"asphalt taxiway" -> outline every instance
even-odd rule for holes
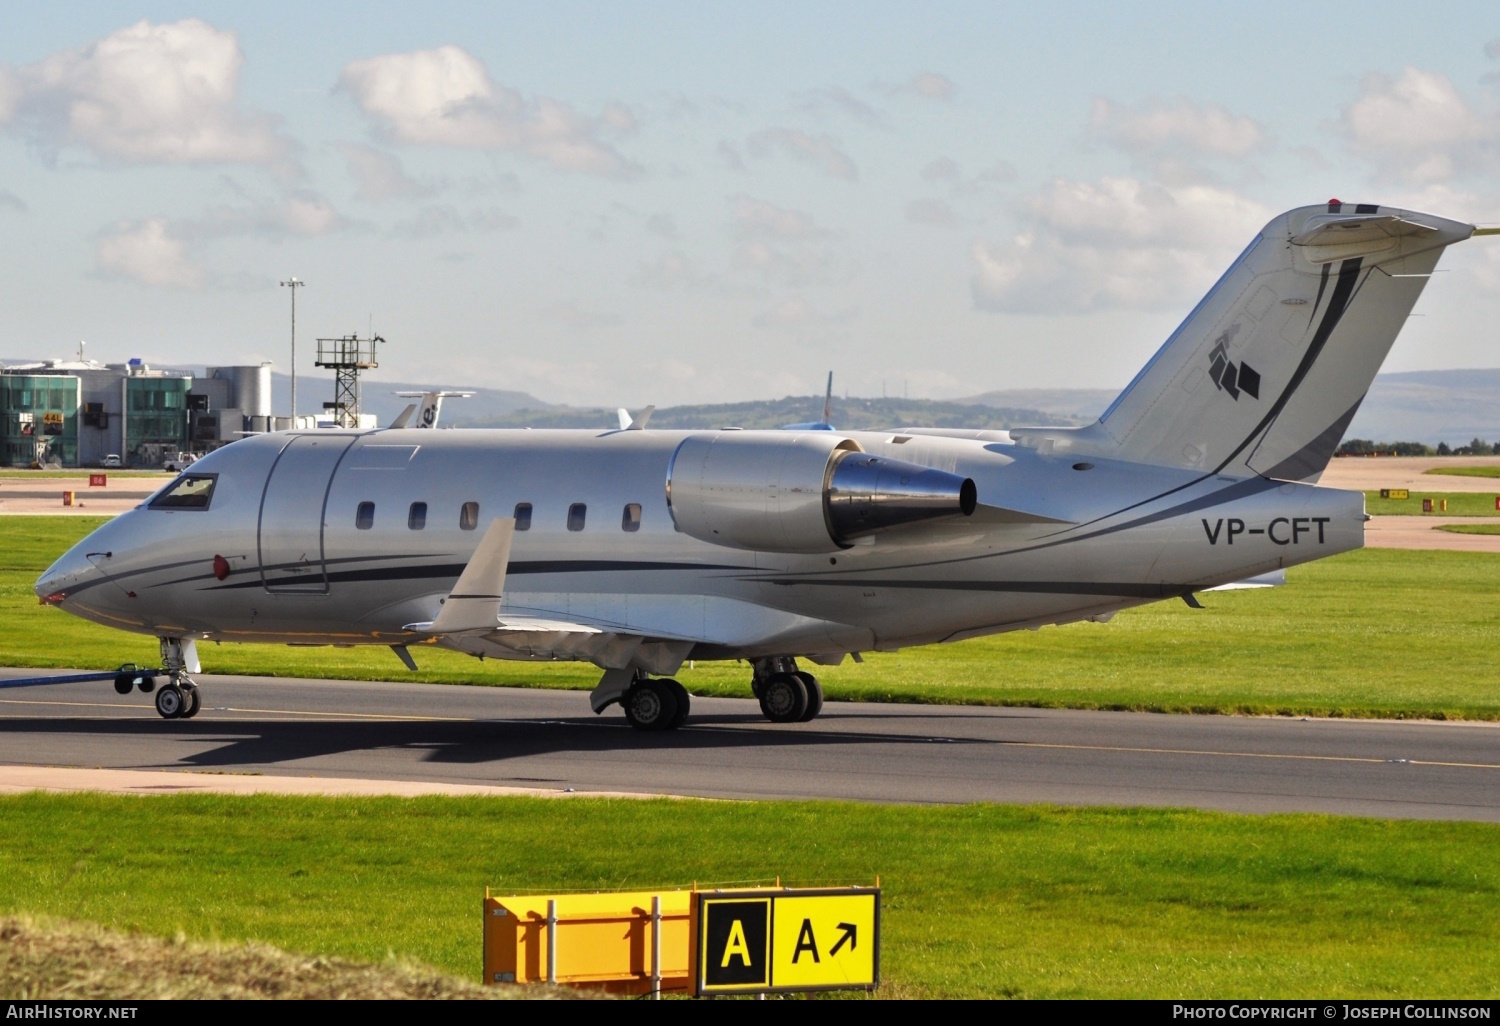
[[[1044,802],[1092,805],[1180,806],[1241,812],[1301,811],[1406,818],[1500,821],[1500,726],[1484,724],[1266,718],[830,702],[816,722],[770,725],[750,700],[694,698],[691,722],[676,732],[646,735],[630,728],[616,708],[594,717],[583,693],[488,687],[202,676],[203,711],[193,720],[162,721],[144,694],[117,695],[107,682],[0,690],[0,788],[6,784],[4,766],[26,767],[23,786],[48,786],[44,766],[186,773],[182,789],[205,790],[214,775],[327,782],[331,792],[347,793],[351,781],[423,782],[470,793],[475,787],[554,793],[664,794],[737,799],[825,798],[883,802]],[[34,675],[36,671],[0,670],[0,679]]]

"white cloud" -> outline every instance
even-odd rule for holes
[[[0,188],[0,209],[10,209],[21,212],[25,212],[29,209],[26,203],[18,196],[14,193],[6,189]]]
[[[414,198],[430,195],[433,188],[407,175],[400,160],[396,156],[363,145],[346,143],[337,145],[345,159],[348,171],[356,186],[356,195],[362,200],[377,202],[397,198]]]
[[[747,148],[753,156],[764,157],[778,151],[800,162],[819,169],[836,178],[853,182],[858,176],[857,167],[849,156],[839,149],[833,139],[826,134],[816,137],[792,128],[774,127],[753,134],[746,141]]]
[[[271,237],[317,237],[348,228],[351,224],[339,214],[326,199],[314,193],[300,192],[274,201],[256,202],[244,207],[219,206],[200,217],[180,222],[176,230],[185,237],[209,238],[238,235],[261,235]]]
[[[60,52],[7,77],[10,85],[0,82],[0,116],[8,105],[15,119],[48,145],[80,144],[109,160],[151,163],[203,162],[273,164],[286,162],[292,145],[277,133],[273,117],[241,110],[237,98],[239,74],[244,60],[236,36],[195,18],[169,24],[140,23],[121,29],[81,49]]]
[[[626,108],[611,104],[599,117],[588,117],[559,100],[541,96],[529,98],[492,80],[482,62],[459,46],[447,45],[435,49],[385,55],[351,62],[343,69],[338,83],[387,136],[399,142],[495,150],[523,154],[560,170],[617,177],[635,174],[639,169],[602,138],[602,133],[633,130],[635,119]]]
[[[855,318],[857,311],[850,309],[824,313],[802,297],[792,296],[771,308],[755,314],[751,322],[754,327],[762,329],[783,329],[798,330],[847,323]]]
[[[880,128],[885,126],[885,118],[880,111],[842,87],[828,87],[806,94],[798,104],[802,109],[814,113],[821,113],[826,109],[831,109],[871,127]]]
[[[21,88],[17,77],[11,72],[4,68],[0,68],[0,126],[7,124],[14,115],[21,95]]]
[[[1233,257],[1271,217],[1268,208],[1222,188],[1195,185],[1172,188],[1131,178],[1106,178],[1097,183],[1058,179],[1028,200],[1023,216],[1024,231],[1000,247],[976,240],[971,249],[974,266],[972,289],[975,305],[985,310],[1033,313],[1084,312],[1116,308],[1158,309],[1189,301],[1212,282]]]
[[[744,161],[737,148],[726,140],[720,140],[716,148],[716,154],[731,171],[744,171],[746,166]]]
[[[955,83],[945,75],[931,72],[922,72],[913,76],[908,85],[911,91],[922,97],[944,102],[951,102],[955,92]]]
[[[1375,73],[1362,80],[1360,96],[1341,110],[1341,125],[1353,150],[1373,162],[1382,173],[1418,184],[1446,180],[1462,173],[1493,168],[1500,128],[1494,117],[1481,116],[1465,100],[1447,76],[1408,66],[1398,78]]]
[[[732,255],[732,264],[737,269],[756,273],[767,280],[779,281],[794,287],[801,287],[828,279],[835,262],[825,242],[831,234],[818,225],[810,215],[746,196],[736,197],[732,228],[739,241]]]
[[[691,287],[706,283],[708,279],[700,273],[686,254],[680,251],[672,251],[662,255],[658,260],[642,267],[631,279],[632,284],[648,288],[667,290]]]
[[[476,208],[464,214],[452,206],[428,206],[421,209],[413,217],[401,220],[393,228],[391,234],[399,238],[412,239],[427,238],[444,234],[457,234],[473,232],[493,232],[513,229],[521,224],[518,219],[496,208]]]
[[[173,234],[165,218],[157,217],[138,221],[120,221],[96,240],[96,261],[98,269],[105,276],[130,280],[150,286],[185,289],[200,289],[205,281],[204,271],[189,261],[185,242]]]
[[[1132,108],[1097,96],[1092,103],[1090,130],[1121,150],[1138,154],[1188,153],[1196,155],[1236,158],[1243,157],[1264,146],[1267,139],[1264,129],[1252,118],[1235,114],[1216,104],[1199,105],[1182,97],[1170,102],[1157,99],[1149,100],[1138,108]]]
[[[960,167],[953,159],[946,157],[940,157],[931,161],[922,168],[921,177],[928,182],[955,182],[961,179]]]
[[[662,212],[651,215],[646,219],[645,226],[648,232],[659,237],[669,239],[676,237],[677,231],[675,220],[669,213]]]
[[[907,220],[915,223],[941,227],[956,227],[959,223],[959,218],[947,202],[936,199],[920,199],[908,203],[906,209]]]
[[[817,225],[811,216],[803,212],[784,208],[771,203],[743,195],[735,198],[734,225],[736,234],[743,238],[757,238],[784,241],[800,241],[823,236],[828,234]]]

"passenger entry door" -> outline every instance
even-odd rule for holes
[[[261,501],[258,531],[259,561],[263,585],[269,592],[296,594],[325,594],[329,590],[324,557],[324,518],[326,502],[334,471],[356,436],[336,435],[327,437],[297,436],[282,450],[269,475]]]

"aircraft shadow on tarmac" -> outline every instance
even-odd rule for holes
[[[476,764],[542,755],[632,752],[887,745],[1004,745],[994,740],[936,736],[929,733],[863,733],[802,727],[790,729],[736,729],[762,722],[758,717],[723,715],[695,719],[690,729],[650,734],[638,732],[619,720],[536,719],[441,721],[277,721],[200,718],[190,721],[33,718],[4,720],[4,734],[93,736],[120,741],[154,741],[150,759],[140,760],[133,745],[126,753],[130,768],[169,766],[214,767],[267,766],[341,754],[395,749],[424,750],[420,763]],[[394,761],[385,771],[399,773],[403,763]]]

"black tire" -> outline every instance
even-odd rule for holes
[[[801,720],[808,706],[808,693],[803,681],[796,675],[789,673],[779,673],[773,675],[762,683],[760,698],[761,709],[766,718],[777,723],[793,723]]]
[[[165,719],[178,718],[186,706],[186,698],[182,689],[174,684],[168,684],[159,689],[156,693],[155,703],[156,711]]]
[[[677,711],[671,726],[672,730],[682,726],[689,716],[691,701],[689,693],[676,679],[664,678],[659,682],[668,687],[672,692],[677,705]]]
[[[799,671],[795,674],[803,682],[808,697],[807,708],[799,721],[804,722],[811,721],[819,715],[823,707],[824,700],[823,691],[819,682],[815,676],[804,671]]]
[[[136,675],[129,673],[119,673],[114,680],[114,688],[119,695],[129,695],[134,689],[135,685]]]
[[[190,719],[197,715],[201,706],[201,697],[196,686],[183,688],[186,703],[179,717],[186,719]]]
[[[675,694],[662,680],[647,679],[636,682],[622,697],[621,702],[628,722],[636,729],[651,732],[672,729],[677,713],[677,703]]]
[[[156,687],[155,677],[151,676],[142,676],[137,680],[137,685],[142,693],[148,694],[154,691]]]

